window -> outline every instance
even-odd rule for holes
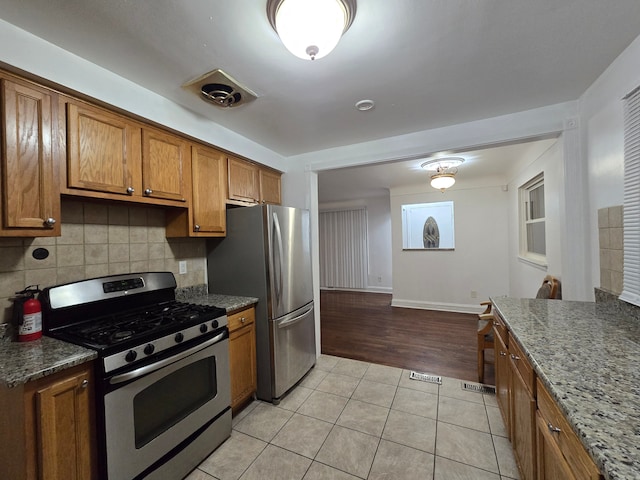
[[[520,208],[520,256],[535,263],[542,265],[546,265],[546,237],[545,214],[544,181],[544,177],[542,173],[537,176],[519,188]]]
[[[640,255],[640,86],[624,97],[624,196],[623,225],[624,247],[623,282],[623,291],[619,298],[640,307],[640,266],[638,262]]]

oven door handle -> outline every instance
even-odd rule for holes
[[[109,381],[110,384],[117,384],[129,381],[143,376],[172,364],[216,343],[225,338],[226,334],[226,331],[219,334],[203,343],[190,348],[178,354],[155,363],[144,366],[130,372],[125,373],[112,377]]]

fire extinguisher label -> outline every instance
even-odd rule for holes
[[[23,321],[19,328],[19,335],[25,335],[38,332],[42,330],[42,313],[40,312],[30,314],[25,314],[23,317]]]

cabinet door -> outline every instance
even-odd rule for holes
[[[2,225],[0,236],[60,236],[60,204],[58,172],[55,141],[57,137],[55,107],[52,93],[45,89],[28,84],[6,79],[2,79],[2,92]]]
[[[124,195],[140,195],[141,185],[141,132],[139,126],[122,117],[84,103],[68,101],[67,106],[67,187]]]
[[[90,403],[92,399],[90,393],[90,373],[86,371],[51,384],[36,392],[36,413],[40,476],[44,479],[91,479],[91,453]]]
[[[192,203],[193,231],[199,233],[209,233],[225,235],[226,230],[226,209],[225,205],[226,197],[226,157],[223,153],[203,147],[195,146],[192,149]]]
[[[534,480],[536,473],[536,455],[535,448],[536,428],[535,424],[536,401],[514,362],[524,360],[516,360],[510,356],[511,394],[511,439],[516,461],[519,465],[522,480]]]
[[[251,308],[229,316],[230,340],[229,344],[231,389],[231,406],[234,410],[255,393],[257,386],[255,342],[255,310]]]
[[[281,174],[263,169],[259,169],[259,174],[260,198],[261,203],[277,204],[281,204]]]
[[[559,479],[566,480],[576,480],[568,464],[565,460],[553,437],[548,427],[547,422],[538,411],[536,415],[537,425],[537,480],[555,480]]]
[[[188,197],[190,176],[188,168],[190,151],[189,144],[184,140],[176,136],[157,130],[144,127],[142,134],[142,194],[147,197],[185,202]]]
[[[506,429],[510,437],[510,411],[509,392],[510,388],[509,383],[509,371],[508,350],[500,334],[494,326],[495,369],[496,399],[499,407],[505,424]]]
[[[254,203],[259,202],[259,175],[257,166],[245,161],[231,157],[228,157],[228,199]]]

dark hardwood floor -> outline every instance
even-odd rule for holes
[[[322,290],[320,310],[321,322],[321,353],[461,379],[477,382],[477,315],[391,307],[391,294],[384,294],[330,290]],[[493,365],[488,365],[485,372],[485,383],[494,384]]]

